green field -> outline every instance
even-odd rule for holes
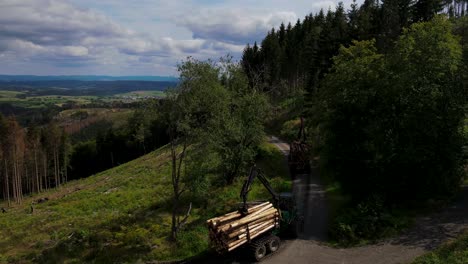
[[[25,93],[14,91],[12,91],[0,90],[0,100],[4,100],[10,98],[16,98],[17,95],[23,94]]]
[[[81,105],[90,103],[94,100],[100,98],[96,96],[70,96],[56,95],[38,96],[34,96],[23,98],[18,98],[17,95],[25,95],[21,92],[9,91],[2,90],[4,91],[0,91],[0,103],[9,103],[15,106],[27,108],[36,108],[45,107],[49,105],[53,105],[60,106],[66,103],[71,101]]]
[[[142,98],[145,97],[163,97],[165,96],[165,92],[163,91],[132,91],[132,92],[117,94],[113,96],[117,98],[128,97]]]
[[[164,98],[167,94],[163,91],[132,91],[132,92],[117,94],[105,98],[106,101],[118,101],[122,100],[126,102],[128,102],[140,100],[150,98]]]
[[[189,200],[193,202],[194,206],[186,229],[180,234],[178,243],[169,242],[171,199],[170,169],[169,162],[170,158],[168,148],[164,147],[156,151],[133,161],[82,180],[70,182],[59,189],[35,195],[25,199],[23,204],[7,209],[9,212],[0,216],[0,262],[27,263],[31,262],[50,263],[97,263],[134,262],[152,260],[170,260],[187,258],[202,253],[208,249],[208,232],[205,226],[205,219],[234,210],[240,201],[239,193],[242,182],[238,181],[232,186],[212,187],[184,199],[183,204],[188,204]],[[261,148],[261,165],[270,172],[272,186],[278,191],[286,191],[291,187],[291,183],[284,170],[278,169],[285,166],[280,160],[284,160],[282,154],[271,145],[264,143]],[[269,198],[269,193],[256,182],[250,193],[251,200]],[[50,201],[33,205],[34,210],[31,214],[31,203],[46,196]],[[206,175],[203,177],[214,177],[214,175]],[[6,207],[4,202],[0,207]]]
[[[58,119],[61,120],[66,120],[71,118],[74,113],[81,112],[87,112],[88,116],[101,116],[106,115],[113,120],[116,119],[127,118],[130,113],[134,113],[132,109],[118,109],[98,108],[82,108],[78,109],[69,109],[62,111],[58,114]]]
[[[0,90],[0,103],[8,103],[18,107],[31,108],[37,108],[46,107],[52,105],[61,106],[65,103],[70,102],[80,105],[85,105],[97,100],[101,100],[105,102],[120,101],[125,101],[132,102],[148,98],[152,98],[154,97],[161,98],[165,96],[165,91],[136,91],[118,94],[111,96],[76,96],[54,95],[34,96],[20,97],[26,95],[26,93],[14,91]]]

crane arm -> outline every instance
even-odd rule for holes
[[[245,213],[247,212],[247,196],[250,191],[251,187],[252,184],[256,176],[258,178],[263,185],[269,192],[272,196],[276,203],[277,202],[279,201],[279,196],[273,189],[263,174],[256,166],[252,166],[250,172],[249,177],[245,180],[241,190],[240,196],[243,200],[243,206],[241,209],[242,212]]]

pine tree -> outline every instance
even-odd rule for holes
[[[9,194],[9,185],[8,176],[7,169],[8,171],[7,164],[7,141],[6,141],[8,133],[8,124],[6,119],[0,112],[0,178],[2,186],[2,190],[3,198],[4,200],[8,200],[8,203],[10,203]]]
[[[29,128],[27,132],[27,149],[29,150],[31,163],[30,161],[31,169],[29,170],[33,173],[32,180],[32,187],[30,191],[41,192],[40,175],[39,162],[41,145],[40,138],[40,129],[34,126]]]
[[[417,0],[413,7],[413,22],[427,21],[431,20],[435,15],[443,10],[445,2],[444,0]]]

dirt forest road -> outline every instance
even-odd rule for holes
[[[447,209],[427,217],[422,217],[416,220],[415,226],[400,236],[372,245],[342,249],[332,248],[325,245],[328,214],[326,199],[323,187],[320,183],[316,167],[313,163],[311,175],[298,175],[294,181],[293,188],[297,201],[299,211],[304,215],[304,225],[297,240],[286,241],[278,253],[266,259],[263,263],[302,263],[325,264],[386,264],[409,263],[417,257],[437,247],[445,241],[456,236],[468,228],[468,186],[463,189],[457,202]],[[270,141],[274,144],[287,156],[289,150],[289,145],[273,136]]]

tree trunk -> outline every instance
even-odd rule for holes
[[[16,162],[15,158],[16,158],[15,152],[13,152],[13,159],[12,163],[13,167],[12,184],[13,192],[13,198],[16,203],[17,201],[17,185],[16,187],[17,182],[16,177],[17,177],[16,166]]]
[[[60,164],[59,153],[57,150],[57,170],[58,186],[56,187],[60,187],[62,181],[60,173]]]
[[[39,174],[38,168],[37,155],[37,150],[35,147],[34,154],[34,158],[35,174],[36,190],[37,193],[41,192],[40,191]]]
[[[45,153],[43,158],[44,170],[44,176],[43,174],[44,180],[44,184],[47,191],[49,189],[49,185],[47,173],[47,154]]]
[[[8,166],[6,158],[5,161],[5,173],[6,185],[6,189],[8,204],[9,208],[11,206],[10,195],[9,181]]]
[[[176,217],[178,204],[178,197],[179,189],[178,191],[177,170],[177,161],[176,146],[173,138],[171,142],[171,149],[172,167],[172,171],[171,175],[173,188],[174,195],[173,198],[172,219],[171,237],[175,242],[177,239],[177,221]]]
[[[53,151],[54,167],[54,173],[55,187],[58,187],[59,183],[57,171],[58,171],[57,166],[57,155],[55,146]]]
[[[187,147],[187,143],[184,138],[184,143],[182,151],[179,155],[179,158],[177,158],[177,147],[173,139],[171,142],[171,147],[172,169],[172,182],[174,195],[173,198],[172,221],[171,237],[175,242],[177,239],[177,235],[181,224],[178,217],[178,213],[180,197],[183,192],[183,189],[181,192],[180,187],[181,171],[185,156]]]
[[[22,204],[23,193],[22,188],[22,175],[21,166],[20,161],[21,160],[17,161],[17,179],[18,197],[18,203],[21,204]]]

